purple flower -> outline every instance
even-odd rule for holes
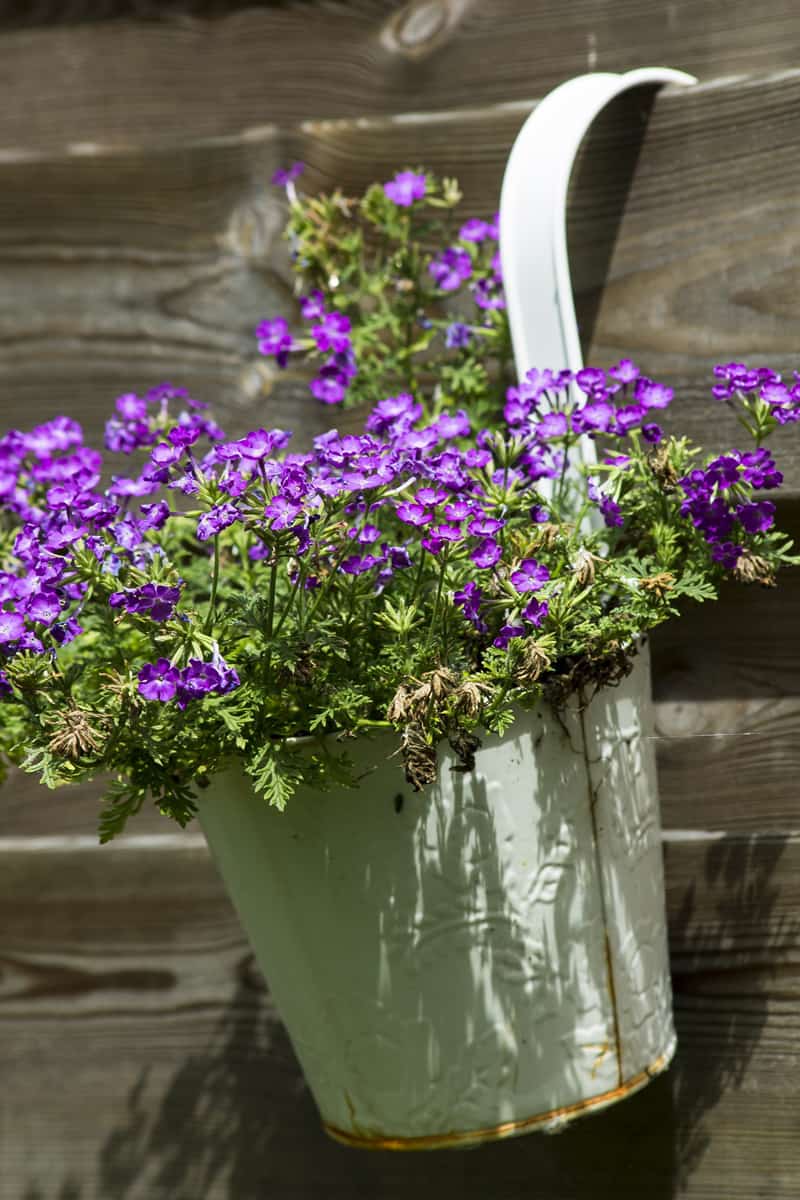
[[[642,425],[641,430],[642,436],[647,443],[656,444],[663,438],[663,431],[659,425],[655,423],[647,423]]]
[[[471,218],[461,226],[458,236],[460,240],[472,243],[480,243],[490,236],[490,226],[486,221],[476,218]]]
[[[159,623],[171,618],[180,597],[180,588],[156,584],[151,582],[140,587],[113,593],[109,598],[109,605],[113,608],[123,608],[126,612],[146,616]]]
[[[50,625],[57,620],[61,612],[61,602],[58,595],[54,591],[45,589],[30,598],[25,609],[26,617],[35,622]]]
[[[578,433],[586,433],[609,432],[614,422],[614,409],[610,404],[602,400],[598,400],[587,404],[573,413],[572,418],[573,430]]]
[[[449,542],[461,541],[464,535],[459,525],[448,523],[441,523],[432,527],[431,533],[442,540]]]
[[[626,385],[633,383],[639,378],[640,372],[638,367],[629,359],[621,359],[616,365],[611,368],[608,373],[621,384]]]
[[[431,261],[428,266],[428,271],[441,291],[447,292],[456,291],[467,278],[472,274],[472,260],[467,252],[454,248],[447,248],[439,256]]]
[[[115,401],[115,408],[120,417],[126,421],[147,421],[147,401],[133,393],[128,393],[118,397]]]
[[[241,517],[239,511],[233,503],[223,502],[202,515],[198,522],[197,529],[198,540],[205,541],[215,536],[224,529],[231,525]]]
[[[281,531],[286,529],[294,523],[302,512],[302,504],[290,499],[286,495],[278,494],[265,507],[265,517],[270,520],[272,530]]]
[[[366,572],[381,564],[382,559],[374,555],[367,555],[363,556],[355,555],[351,555],[342,561],[339,568],[346,574],[357,576]]]
[[[605,372],[597,368],[590,367],[586,367],[577,372],[575,376],[575,381],[581,390],[587,394],[592,395],[600,391],[605,392],[606,379]]]
[[[339,353],[347,352],[351,345],[349,334],[351,327],[351,322],[347,316],[337,312],[324,314],[321,323],[313,326],[311,332],[317,347],[322,352],[332,351]]]
[[[288,361],[289,352],[294,349],[294,341],[289,331],[288,324],[285,318],[280,316],[264,320],[256,327],[255,334],[259,350],[261,354],[274,356],[279,367],[285,367]]]
[[[492,567],[499,561],[502,556],[502,551],[500,545],[491,538],[486,538],[480,542],[470,554],[470,558],[475,565],[480,569],[487,569]]]
[[[439,416],[435,423],[435,427],[441,438],[448,440],[459,438],[468,437],[471,431],[470,421],[465,411],[460,409],[454,413],[446,411]]]
[[[152,530],[161,530],[171,515],[169,505],[164,500],[149,504],[141,505],[142,518],[136,524],[141,531]]]
[[[323,292],[316,290],[309,296],[300,298],[300,307],[302,317],[306,320],[318,320],[322,319],[325,313]]]
[[[418,527],[429,524],[433,518],[433,513],[425,509],[423,505],[414,501],[404,501],[398,504],[396,511],[399,518],[402,522]]]
[[[426,178],[424,174],[419,174],[407,170],[396,173],[393,180],[384,183],[383,190],[388,199],[398,206],[403,207],[410,207],[414,202],[423,198],[426,192]]]
[[[674,394],[672,389],[662,384],[656,383],[645,377],[640,377],[636,383],[634,391],[634,400],[645,409],[656,408],[665,408],[671,403]]]
[[[493,641],[494,646],[501,649],[506,649],[510,641],[515,638],[524,637],[527,631],[523,626],[506,624],[501,627],[498,634]]]
[[[464,500],[459,499],[447,504],[444,508],[444,514],[448,520],[457,521],[462,521],[468,517],[472,517],[476,515],[476,506]]]
[[[178,448],[185,449],[192,445],[201,437],[203,430],[199,424],[191,424],[187,423],[177,425],[169,431],[167,436],[170,443]]]
[[[645,411],[644,406],[637,404],[617,408],[615,416],[615,432],[624,437],[631,429],[641,424]]]
[[[732,362],[727,364],[719,364],[714,367],[713,375],[724,382],[711,388],[714,398],[724,400],[730,398],[734,392],[745,393],[754,391],[760,384],[780,379],[776,373],[767,368],[752,369],[741,363]]]
[[[548,614],[548,605],[546,601],[540,601],[533,597],[522,610],[522,614],[523,619],[537,627],[539,627]]]
[[[736,516],[745,530],[750,534],[763,533],[770,529],[774,521],[775,505],[769,501],[740,504],[736,510]]]
[[[173,699],[176,693],[180,679],[180,672],[165,658],[159,658],[155,664],[145,664],[138,673],[138,690],[146,699],[163,702]]]
[[[423,505],[429,507],[439,505],[448,499],[448,493],[442,489],[429,486],[423,486],[418,489],[414,500]]]
[[[471,535],[483,538],[490,537],[496,533],[505,526],[505,521],[502,519],[483,516],[478,516],[468,524],[468,530]]]
[[[595,481],[590,479],[587,483],[587,492],[590,499],[596,503],[607,527],[620,527],[625,523],[620,506],[612,499],[600,492]]]
[[[539,563],[534,559],[526,559],[521,562],[519,568],[510,574],[510,580],[519,593],[536,592],[540,587],[550,579],[550,573],[547,567]]]
[[[309,385],[312,395],[321,402],[330,405],[342,403],[346,392],[348,381],[346,374],[341,370],[331,364],[326,364],[320,370],[320,374]]]
[[[249,433],[243,438],[232,444],[238,451],[241,457],[257,461],[269,457],[277,449],[283,449],[287,445],[291,435],[277,429],[268,431],[259,429]]]
[[[470,327],[463,323],[459,322],[455,322],[447,326],[445,333],[445,343],[447,348],[452,349],[460,349],[466,347],[470,342],[472,335]]]
[[[483,596],[481,589],[474,581],[468,581],[463,589],[453,594],[453,603],[462,609],[464,616],[481,632],[486,631],[486,626],[480,616],[480,606]]]
[[[223,678],[213,664],[197,659],[190,659],[188,665],[180,673],[178,692],[178,704],[183,707],[189,700],[200,699],[209,693],[222,691]]]
[[[484,311],[504,310],[506,306],[502,289],[494,277],[479,277],[474,282],[471,288],[475,304]]]
[[[567,416],[563,413],[547,413],[541,419],[535,427],[535,436],[539,439],[543,439],[559,438],[565,436],[568,431],[568,425]]]
[[[23,618],[17,613],[5,611],[0,611],[0,646],[11,642],[15,642],[25,634],[25,624]]]
[[[421,405],[415,402],[413,396],[409,393],[402,393],[394,397],[388,397],[377,404],[367,419],[365,429],[372,433],[403,433],[408,431],[422,414],[423,410]]]
[[[380,531],[377,526],[370,524],[366,524],[360,529],[355,529],[348,531],[349,536],[356,537],[359,543],[363,545],[367,545],[372,544],[377,541],[380,536]]]
[[[726,570],[734,570],[740,557],[743,552],[743,547],[730,542],[726,542],[713,545],[712,550],[712,559],[717,562]]]
[[[65,645],[76,639],[83,631],[83,629],[74,617],[69,617],[66,622],[53,625],[50,631],[52,637],[55,642],[60,645]]]
[[[180,461],[183,452],[181,447],[167,442],[162,442],[153,447],[150,457],[154,465],[158,468],[166,468],[175,464]]]
[[[304,170],[304,165],[301,161],[296,161],[287,168],[281,168],[275,171],[272,176],[271,181],[274,186],[286,186],[300,176]]]

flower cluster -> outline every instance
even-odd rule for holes
[[[733,451],[714,459],[704,468],[695,468],[678,481],[686,497],[680,511],[689,517],[711,547],[713,559],[728,569],[734,569],[745,552],[744,542],[747,536],[768,532],[774,523],[775,505],[769,500],[753,501],[751,491],[775,489],[782,483],[783,477],[769,451],[762,447],[753,451],[744,453]]]
[[[300,200],[289,179],[290,218],[288,232],[305,330],[293,332],[283,315],[263,320],[255,330],[259,349],[283,369],[292,355],[316,371],[308,386],[313,396],[325,405],[374,403],[392,390],[411,389],[423,400],[430,365],[438,365],[434,389],[446,392],[447,403],[475,402],[485,377],[486,365],[493,357],[501,374],[510,372],[510,353],[498,247],[498,213],[490,221],[471,217],[453,232],[444,222],[433,228],[433,236],[445,242],[444,248],[421,251],[417,235],[431,238],[431,215],[446,214],[460,199],[456,184],[419,171],[402,170],[384,184],[371,187],[359,202],[337,194]]]
[[[53,785],[101,775],[112,778],[100,836],[111,838],[148,797],[184,824],[195,811],[195,789],[231,759],[241,761],[259,794],[281,807],[299,784],[348,780],[348,766],[334,746],[298,757],[291,747],[296,736],[394,728],[411,786],[422,787],[436,776],[435,744],[447,737],[468,767],[477,729],[502,730],[519,705],[601,684],[643,633],[691,601],[711,600],[726,577],[771,585],[776,568],[798,561],[775,524],[776,506],[759,493],[779,487],[782,476],[762,442],[772,429],[795,420],[796,392],[771,371],[732,364],[717,369],[716,398],[735,407],[752,444],[713,457],[665,433],[659,423],[673,393],[625,358],[610,368],[555,372],[542,367],[515,381],[496,248],[497,222],[474,217],[446,233],[443,249],[425,250],[415,223],[456,206],[457,187],[411,169],[370,190],[359,204],[340,195],[301,202],[294,188],[297,164],[284,173],[307,332],[296,336],[283,316],[262,322],[259,347],[282,364],[297,352],[315,364],[314,394],[325,403],[371,399],[360,433],[331,428],[305,449],[294,449],[290,432],[267,426],[229,437],[184,390],[167,385],[119,397],[105,431],[106,458],[66,416],[0,437],[0,766],[12,758]]]
[[[192,658],[181,671],[164,658],[160,658],[153,664],[145,664],[138,672],[138,689],[140,694],[148,700],[167,702],[175,699],[178,707],[183,709],[190,700],[197,700],[214,693],[224,695],[238,687],[241,682],[235,669],[228,666],[217,653],[212,663]]]

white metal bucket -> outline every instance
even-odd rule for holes
[[[241,771],[220,777],[201,799],[200,820],[306,1074],[328,1132],[350,1145],[411,1150],[462,1146],[536,1129],[549,1130],[631,1094],[669,1063],[674,1046],[656,779],[651,740],[649,661],[645,648],[624,684],[598,693],[583,715],[574,708],[560,721],[545,704],[520,718],[505,737],[486,737],[472,774],[459,774],[445,750],[437,783],[417,796],[408,790],[388,737],[357,745],[355,753],[365,775],[360,790],[322,794],[304,790],[281,815],[256,799]],[[524,125],[511,153],[503,185],[500,222],[503,274],[518,375],[534,366],[578,370],[582,364],[566,251],[566,196],[573,159],[595,115],[617,94],[633,86],[693,82],[691,75],[650,67],[622,75],[600,73],[571,80],[547,96]],[[580,454],[590,462],[594,446],[584,438]]]
[[[281,814],[256,798],[241,771],[221,775],[202,797],[199,819],[286,1026],[329,1134],[351,1145],[403,1149],[461,1146],[541,1128],[551,1129],[633,1092],[668,1063],[674,1050],[655,771],[649,731],[649,675],[643,656],[622,685],[598,693],[583,715],[572,709],[561,723],[545,704],[522,716],[504,737],[486,736],[473,774],[457,773],[451,753],[443,753],[438,782],[421,794],[407,788],[389,736],[355,743],[353,757],[366,774],[359,789],[321,793],[304,789]]]

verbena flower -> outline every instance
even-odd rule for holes
[[[392,181],[383,184],[383,190],[386,196],[396,205],[402,207],[409,207],[416,201],[424,198],[426,191],[426,178],[424,174],[419,174],[409,170],[396,173]]]

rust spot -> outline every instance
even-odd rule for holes
[[[531,1117],[507,1122],[500,1125],[469,1131],[462,1131],[411,1137],[395,1137],[374,1133],[367,1135],[348,1132],[323,1121],[323,1130],[335,1140],[350,1146],[367,1149],[405,1151],[438,1149],[498,1140],[561,1122],[565,1122],[615,1102],[640,1089],[669,1065],[674,1049],[674,1044],[642,1071],[617,1087],[599,1095]],[[350,1099],[346,1091],[344,1094],[353,1115]]]

